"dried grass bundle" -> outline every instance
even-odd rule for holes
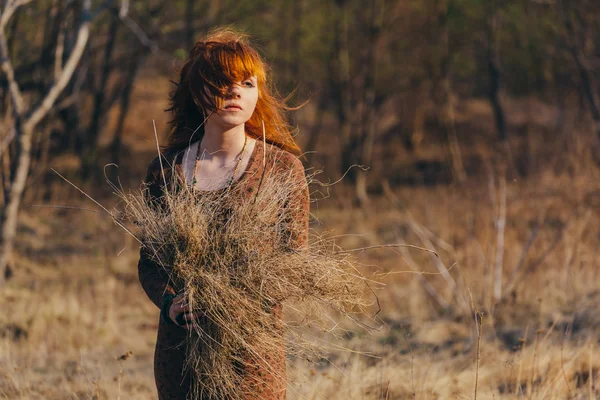
[[[190,307],[204,316],[194,324],[188,337],[186,366],[193,374],[195,397],[221,399],[237,399],[249,394],[262,382],[244,380],[244,371],[258,368],[273,376],[282,373],[271,365],[274,349],[285,349],[284,332],[296,336],[298,325],[284,322],[281,318],[282,303],[292,306],[302,304],[312,313],[303,321],[319,324],[325,329],[333,329],[331,319],[328,323],[322,318],[332,309],[344,316],[362,313],[369,305],[366,280],[357,272],[348,253],[341,252],[334,242],[311,234],[307,248],[294,248],[294,208],[287,201],[294,192],[301,190],[289,171],[264,174],[259,189],[246,201],[241,201],[240,187],[234,186],[227,190],[199,193],[191,188],[181,187],[176,191],[164,193],[159,206],[147,201],[143,191],[127,194],[121,192],[126,219],[138,226],[138,236],[152,256],[153,261],[167,271],[178,289],[184,290]],[[297,336],[288,352],[314,353],[319,350]]]

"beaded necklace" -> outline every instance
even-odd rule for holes
[[[236,175],[244,155],[247,142],[247,135],[245,135],[244,143],[241,151],[238,157],[237,156],[237,161],[231,177],[228,182],[227,187],[228,189],[232,185],[235,180]],[[198,164],[200,159],[200,141],[198,144],[196,155],[194,168],[193,173],[193,177],[191,185],[192,187],[196,185],[197,181],[196,177],[196,173],[198,168]]]

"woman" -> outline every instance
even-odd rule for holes
[[[200,196],[235,187],[241,201],[250,201],[254,192],[260,189],[261,177],[266,172],[285,170],[291,171],[298,188],[287,201],[294,206],[286,234],[295,248],[303,248],[307,241],[309,200],[303,165],[293,153],[298,153],[299,149],[283,116],[284,104],[273,95],[267,83],[266,66],[260,56],[249,44],[245,36],[223,28],[212,33],[195,45],[181,70],[177,87],[171,95],[172,129],[167,146],[149,166],[145,181],[149,197],[158,204],[163,190],[162,182],[170,182],[173,176],[178,185],[191,185]],[[146,249],[142,247],[138,267],[140,282],[147,295],[161,310],[155,354],[154,370],[159,399],[189,399],[193,376],[184,368],[185,348],[182,344],[193,320],[201,321],[200,317],[189,310],[183,300],[184,294],[177,294],[180,289],[176,283],[169,280],[167,272],[152,261]],[[260,358],[269,365],[246,365],[243,369],[243,393],[246,398],[269,399],[285,399],[285,353],[283,348],[278,348]],[[272,312],[281,318],[281,305],[275,305]]]

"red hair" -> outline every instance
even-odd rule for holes
[[[180,150],[192,143],[202,139],[204,132],[203,121],[207,115],[220,107],[229,86],[253,76],[257,77],[258,99],[254,113],[245,124],[245,130],[249,136],[262,140],[263,134],[263,120],[266,142],[293,153],[299,153],[300,149],[292,136],[291,128],[284,115],[284,111],[292,109],[285,105],[285,100],[278,97],[273,87],[268,84],[267,73],[268,67],[256,50],[250,45],[246,35],[226,27],[213,31],[195,44],[180,71],[180,77],[176,88],[170,95],[170,108],[166,111],[171,111],[175,117],[170,121],[171,129],[165,150]]]

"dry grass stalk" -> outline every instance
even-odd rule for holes
[[[294,335],[296,331],[280,318],[282,304],[308,303],[311,315],[306,315],[302,324],[310,323],[329,330],[335,328],[323,318],[332,309],[359,322],[352,314],[363,314],[370,303],[365,295],[369,284],[354,267],[352,257],[338,248],[332,240],[312,236],[306,249],[294,249],[294,224],[301,223],[289,217],[295,212],[285,203],[298,188],[291,173],[266,173],[258,191],[252,194],[252,201],[240,201],[241,189],[235,185],[228,190],[198,193],[193,188],[179,187],[177,191],[166,191],[158,203],[148,202],[143,190],[127,194],[118,192],[124,203],[124,218],[138,226],[137,235],[152,256],[153,261],[168,272],[176,288],[185,292],[189,306],[203,315],[188,335],[186,368],[193,372],[195,395],[205,398],[233,399],[242,397],[256,382],[248,383],[243,380],[244,371],[257,367],[272,375],[280,373],[270,365],[269,356],[276,348],[285,348],[284,332]],[[296,340],[295,346],[287,352],[313,353],[316,349],[304,340]]]

